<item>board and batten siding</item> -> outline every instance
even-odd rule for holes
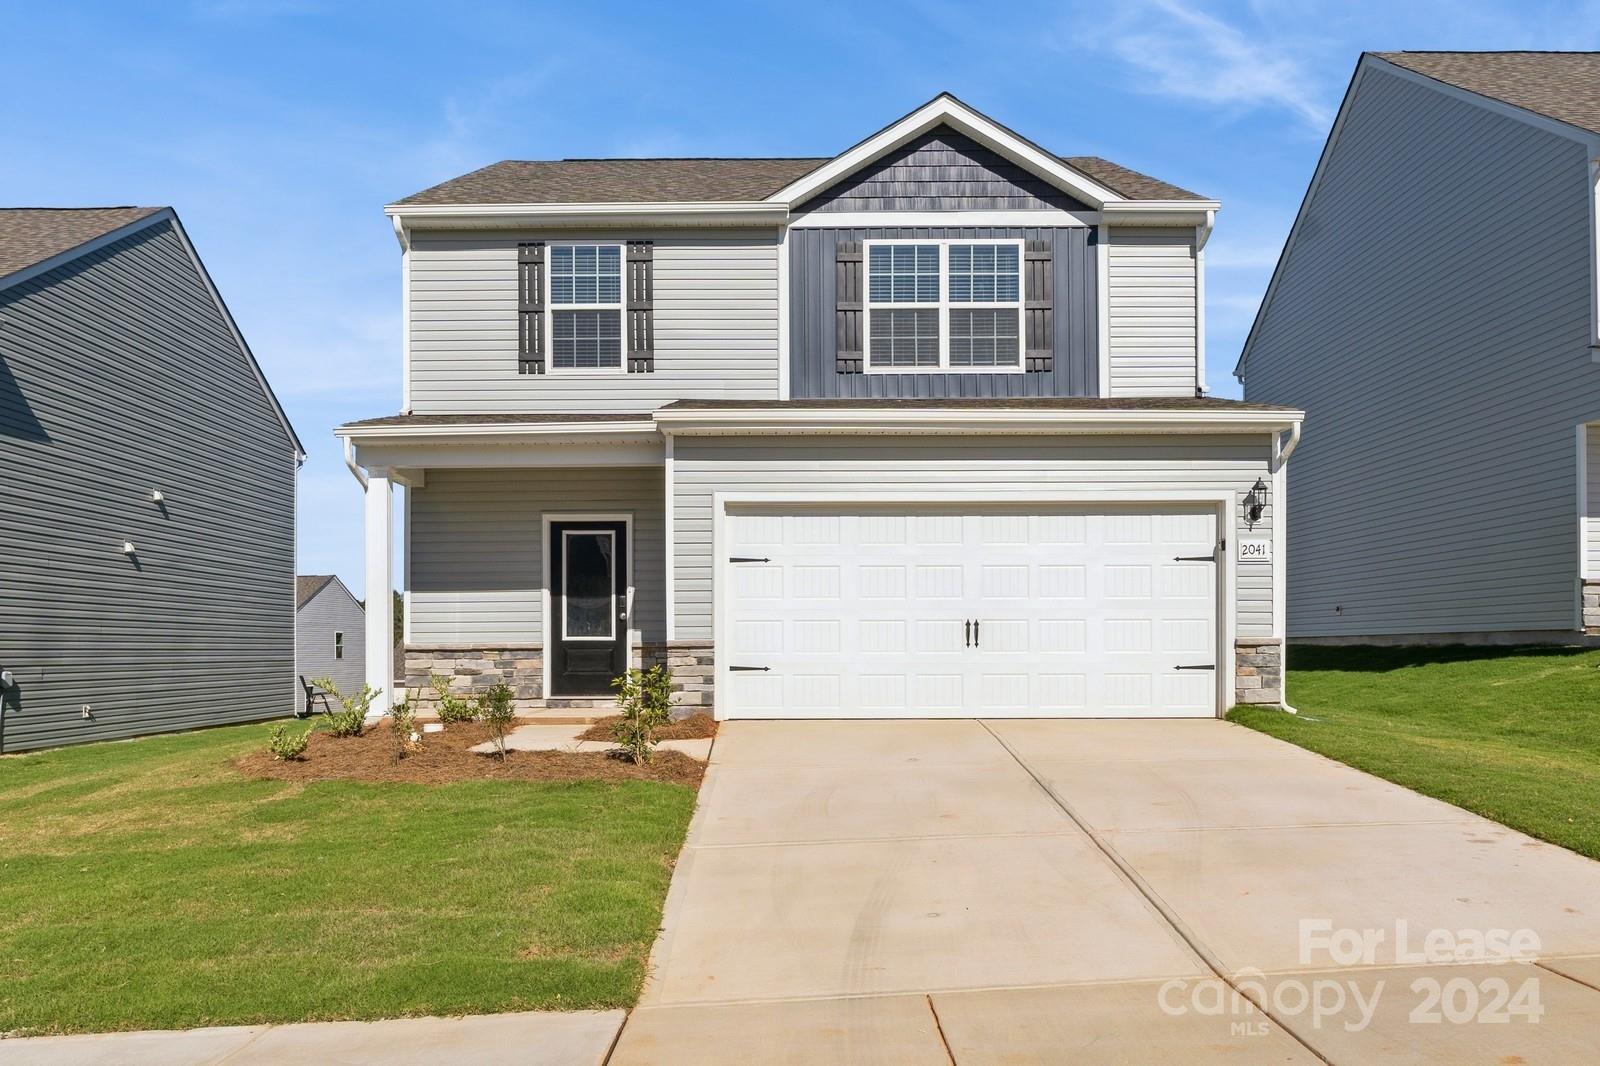
[[[865,229],[792,228],[789,234],[790,278],[790,395],[794,398],[907,398],[1073,396],[1098,396],[1098,339],[1094,227],[1078,226],[1050,227],[884,227]],[[955,372],[915,373],[837,373],[836,256],[838,243],[897,238],[994,240],[1001,239],[1049,240],[1052,245],[1052,368],[1050,372],[1008,373]]]
[[[0,525],[0,664],[18,678],[0,713],[0,750],[11,751],[283,716],[295,707],[295,446],[173,224],[165,219],[0,292],[0,461],[6,510]]]
[[[297,610],[297,674],[309,681],[323,677],[331,678],[340,694],[348,696],[359,692],[365,680],[365,614],[362,606],[337,579],[329,582]],[[336,638],[337,633],[343,633],[343,658],[336,657]]]
[[[1108,230],[1109,395],[1115,397],[1193,396],[1199,384],[1197,353],[1197,263],[1194,228],[1137,229],[1118,227]]]
[[[1291,464],[1288,545],[1288,632],[1290,637],[1573,630],[1578,623],[1577,463],[1575,427],[1600,416],[1600,369],[1589,350],[1591,272],[1588,155],[1583,144],[1400,76],[1369,68],[1361,74],[1254,335],[1241,375],[1246,399],[1306,409],[1305,438]]]
[[[678,399],[776,399],[778,379],[777,237],[775,232],[629,233],[604,236],[546,232],[509,234],[413,233],[409,261],[410,409],[416,413],[583,411],[648,411]],[[573,240],[617,241],[654,240],[654,373],[548,371],[540,376],[518,372],[517,242]]]
[[[1265,435],[1008,437],[678,437],[674,444],[674,521],[675,639],[710,640],[713,627],[713,507],[717,492],[755,492],[824,495],[841,491],[909,494],[924,489],[931,495],[1094,490],[1116,491],[1209,490],[1234,494],[1230,520],[1238,524],[1243,497],[1258,478],[1269,478],[1270,440]],[[1241,637],[1272,636],[1272,563],[1250,562],[1236,565],[1236,633]],[[1236,537],[1271,538],[1273,518],[1271,504],[1253,530],[1224,527],[1231,552]]]
[[[408,579],[410,622],[408,645],[450,647],[531,646],[542,645],[543,518],[546,513],[631,514],[633,522],[633,626],[645,643],[665,640],[664,541],[664,472],[662,468],[599,467],[585,468],[429,470],[425,488],[408,490],[409,566]]]

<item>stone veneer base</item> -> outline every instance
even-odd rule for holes
[[[450,678],[449,691],[472,700],[497,683],[504,682],[514,690],[518,711],[544,710],[542,647],[534,645],[444,646],[408,646],[404,651],[405,683],[412,701],[424,715],[436,712],[439,700],[430,683],[431,675],[440,674]],[[710,641],[673,641],[640,644],[632,664],[644,668],[663,662],[672,670],[675,713],[679,717],[713,709],[714,660]]]
[[[1235,640],[1235,703],[1258,705],[1263,704],[1274,705],[1283,703],[1283,663],[1284,645],[1280,638],[1240,638]]]

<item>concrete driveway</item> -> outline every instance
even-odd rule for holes
[[[625,1026],[611,1063],[818,1062],[1600,1062],[1600,865],[1265,736],[1219,721],[727,722],[716,744],[695,820],[673,882],[648,990]],[[1503,961],[1531,948],[1539,963]],[[1505,931],[1483,951],[1474,937]]]

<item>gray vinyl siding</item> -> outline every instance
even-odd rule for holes
[[[665,640],[664,543],[664,468],[600,467],[584,468],[429,470],[425,488],[408,490],[410,644],[454,646],[538,645],[542,643],[543,517],[546,512],[632,514],[633,523],[634,626],[646,643]]]
[[[590,238],[595,240],[654,240],[654,373],[550,371],[537,376],[518,373],[517,241],[575,239],[586,235],[550,233],[413,235],[410,256],[410,409],[415,413],[579,411],[647,411],[680,398],[773,399],[777,397],[777,232],[629,233]]]
[[[1095,230],[1090,226],[1063,227],[886,227],[866,229],[791,229],[789,236],[790,272],[790,394],[792,398],[1075,396],[1098,395],[1098,345]],[[1051,240],[1053,247],[1052,335],[1054,359],[1050,373],[1015,373],[839,374],[836,369],[836,250],[838,242],[894,238]]]
[[[1600,580],[1600,424],[1588,425],[1584,438],[1585,456],[1585,493],[1586,543],[1582,545],[1587,564],[1587,575],[1590,580]]]
[[[1114,397],[1193,396],[1199,381],[1197,361],[1197,270],[1193,228],[1134,229],[1113,228],[1108,231],[1109,393]]]
[[[294,707],[294,446],[171,221],[161,221],[0,293],[0,456],[6,512],[0,524],[0,665],[16,673],[21,697],[0,716],[0,749],[11,751],[286,715]],[[125,540],[137,546],[132,560],[120,551]]]
[[[1306,409],[1305,438],[1289,469],[1288,628],[1290,637],[1572,629],[1577,623],[1576,425],[1600,417],[1600,370],[1588,349],[1591,277],[1588,155],[1583,144],[1369,66],[1356,83],[1340,129],[1259,321],[1242,374],[1246,398]]]
[[[1267,479],[1270,444],[1267,434],[1234,436],[916,437],[679,437],[674,445],[675,637],[688,641],[712,638],[713,509],[716,492],[835,493],[843,489],[858,492],[996,493],[1096,489],[1108,491],[1212,490],[1234,494],[1233,519],[1238,522],[1242,498],[1258,477]],[[1245,563],[1236,567],[1237,636],[1272,636],[1272,564]],[[1239,528],[1227,531],[1230,552],[1238,535],[1270,539],[1274,517],[1271,506],[1249,532]]]
[[[905,211],[1087,209],[1086,205],[963,134],[943,125],[918,137],[814,197],[797,210],[806,212]]]
[[[297,611],[296,655],[298,675],[308,680],[324,677],[332,678],[340,693],[350,695],[359,691],[365,679],[365,614],[361,605],[337,579],[329,582]],[[343,633],[343,658],[336,658],[335,633]]]

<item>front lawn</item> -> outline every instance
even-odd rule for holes
[[[655,781],[467,781],[440,785],[248,779],[231,762],[263,746],[270,726],[258,724],[0,758],[0,1033],[165,1028],[242,1023],[631,1006],[640,987],[674,862],[696,800],[691,787]]]
[[[1302,714],[1298,718],[1273,709],[1236,707],[1228,718],[1599,860],[1600,855],[1600,651],[1553,647],[1465,648],[1290,647],[1288,696]]]

